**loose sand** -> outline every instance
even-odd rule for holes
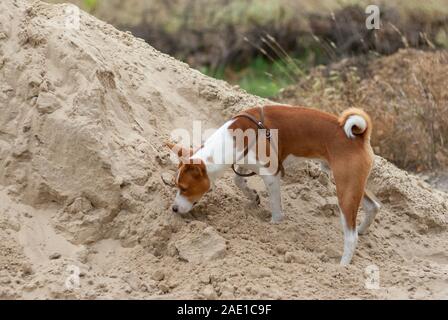
[[[176,127],[191,130],[193,120],[202,120],[209,127],[216,127],[234,113],[263,101],[223,82],[209,78],[170,57],[158,52],[142,41],[82,12],[80,30],[64,29],[64,5],[50,5],[37,1],[13,0],[0,2],[0,298],[306,298],[448,298],[448,195],[378,157],[370,181],[370,186],[384,205],[369,233],[361,237],[353,263],[347,267],[340,267],[338,263],[342,250],[342,236],[333,181],[311,161],[288,168],[282,187],[282,194],[287,220],[280,224],[270,224],[266,193],[259,178],[251,178],[250,183],[263,195],[261,207],[253,208],[232,182],[232,172],[228,173],[191,213],[184,217],[175,216],[168,210],[175,191],[160,178],[173,174],[176,168],[162,144]],[[379,269],[379,289],[367,289],[365,283],[374,265]],[[79,274],[80,282],[69,282]]]

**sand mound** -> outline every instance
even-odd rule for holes
[[[372,188],[385,205],[370,233],[361,239],[353,264],[345,269],[337,265],[342,249],[342,238],[333,183],[313,162],[304,163],[290,169],[283,184],[283,198],[287,220],[279,225],[270,225],[265,191],[261,208],[252,208],[231,182],[232,176],[230,172],[191,214],[183,218],[173,215],[168,209],[174,190],[162,182],[161,175],[175,171],[162,144],[172,129],[183,127],[191,130],[191,120],[203,120],[208,127],[215,127],[232,113],[263,101],[223,82],[208,78],[184,64],[158,52],[145,43],[82,12],[80,30],[63,29],[65,6],[19,0],[0,2],[0,298],[257,298],[447,297],[447,224],[448,196],[378,158],[372,181]],[[365,267],[374,264],[380,268],[381,288],[376,290],[365,289]],[[262,191],[261,182],[255,177],[250,183]]]

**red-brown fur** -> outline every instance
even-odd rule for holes
[[[278,129],[278,153],[279,163],[283,162],[288,155],[326,160],[332,170],[335,180],[339,204],[347,222],[347,226],[353,230],[356,226],[356,217],[359,206],[364,195],[366,183],[373,163],[373,154],[370,144],[370,135],[372,128],[371,118],[362,110],[353,108],[346,110],[339,118],[329,113],[302,107],[278,106],[264,106],[264,112],[265,118],[264,123],[267,128]],[[357,135],[355,139],[349,139],[342,128],[350,115],[360,115],[367,121],[367,128],[364,133],[359,133],[355,127],[352,131]],[[256,129],[256,124],[245,118],[238,118],[229,128],[246,130],[250,128]],[[244,111],[259,119],[260,117],[259,107]]]
[[[207,175],[205,166],[202,162],[198,164],[181,164],[179,168],[179,179],[175,182],[177,187],[179,188],[180,194],[188,199],[192,203],[199,201],[203,194],[209,190],[210,186],[210,181]]]
[[[175,184],[178,188],[181,195],[187,198],[190,202],[194,203],[200,199],[204,193],[208,191],[210,187],[210,181],[207,175],[204,163],[190,163],[189,158],[196,151],[191,148],[184,148],[170,142],[166,142],[165,145],[174,152],[176,153],[179,158],[178,173],[178,179],[175,180]]]

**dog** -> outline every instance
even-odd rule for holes
[[[248,172],[258,173],[264,182],[269,195],[273,223],[280,223],[284,218],[281,201],[280,186],[280,179],[283,172],[283,164],[287,161],[305,158],[319,160],[324,171],[331,171],[335,181],[344,235],[344,247],[340,265],[347,265],[351,262],[358,240],[358,234],[364,234],[374,219],[381,206],[373,194],[366,190],[366,184],[373,164],[374,154],[370,144],[372,125],[371,118],[361,109],[349,108],[338,117],[332,114],[304,107],[276,105],[269,105],[261,107],[254,107],[234,117],[222,126],[198,149],[187,149],[172,143],[166,144],[180,159],[175,183],[178,190],[172,208],[173,212],[182,214],[190,211],[193,207],[212,186],[215,181],[231,166],[235,172],[235,183],[250,200],[257,204],[260,202],[258,194],[247,186],[245,176],[249,176]],[[238,142],[232,132],[236,130],[245,133],[249,131],[263,131],[251,143],[247,137]],[[358,209],[362,201],[365,212],[365,218],[357,228],[356,221]],[[259,156],[259,149],[264,149],[269,157],[268,162]],[[243,156],[253,162],[238,162]],[[244,171],[240,173],[234,169],[235,164]],[[272,162],[277,162],[277,167],[269,168]],[[272,138],[274,130],[276,134],[275,144]],[[264,174],[259,173],[264,168]]]

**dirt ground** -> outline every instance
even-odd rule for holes
[[[83,13],[79,30],[64,27],[66,5],[50,5],[37,1],[14,0],[0,2],[0,299],[33,299],[66,298],[99,299],[233,298],[304,299],[402,298],[411,299],[448,298],[448,194],[378,157],[369,184],[384,205],[368,234],[360,238],[355,257],[350,267],[338,265],[343,245],[334,182],[311,161],[289,167],[282,185],[282,196],[287,220],[279,224],[271,224],[266,195],[259,178],[250,178],[250,184],[262,194],[262,205],[255,209],[236,188],[230,171],[190,214],[183,217],[172,214],[169,209],[175,190],[162,181],[176,172],[163,143],[175,128],[192,129],[192,120],[202,120],[208,128],[216,127],[237,111],[265,102],[225,83],[209,78],[168,56],[158,52],[143,41]]]

